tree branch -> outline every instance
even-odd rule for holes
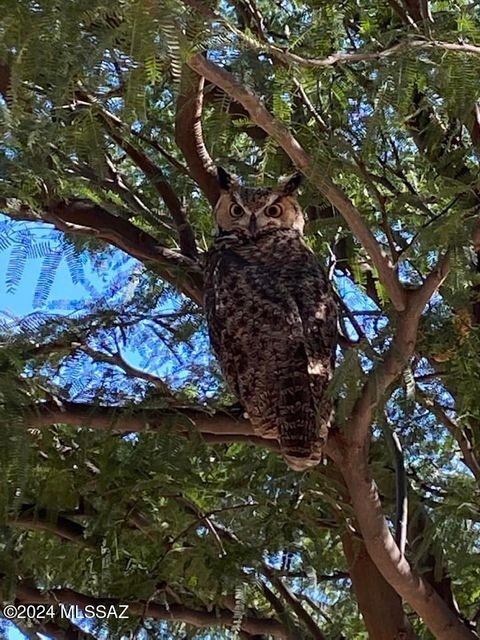
[[[352,584],[361,614],[363,618],[370,637],[376,640],[390,640],[394,638],[402,638],[406,640],[414,640],[415,635],[404,612],[401,599],[392,587],[381,574],[367,552],[363,541],[357,538],[347,529],[341,535],[342,544],[348,566]]]
[[[261,127],[277,141],[295,164],[299,168],[342,215],[353,233],[366,249],[378,271],[380,279],[384,285],[395,307],[400,311],[405,310],[406,300],[405,292],[389,260],[380,247],[373,234],[362,218],[359,212],[342,190],[338,188],[312,160],[296,139],[284,125],[275,119],[261,103],[259,99],[253,92],[236,81],[232,74],[206,59],[201,54],[197,54],[188,61],[190,67],[218,86],[242,105],[248,112],[252,121]]]
[[[429,4],[429,0],[403,0],[403,4],[406,10],[407,14],[407,24],[411,22],[408,18],[411,18],[417,26],[418,25],[428,20],[433,21],[430,10]]]
[[[71,200],[54,202],[45,208],[41,218],[24,207],[17,211],[6,210],[6,214],[13,219],[33,221],[43,220],[52,224],[59,230],[69,233],[92,236],[105,241],[119,248],[140,261],[150,261],[159,266],[161,276],[199,304],[203,304],[203,279],[200,266],[188,257],[162,245],[153,237],[123,218],[113,215],[95,203],[83,200]]]
[[[218,21],[228,30],[250,47],[263,52],[267,52],[289,66],[293,64],[311,68],[324,68],[336,65],[360,62],[381,60],[412,49],[436,49],[464,53],[472,55],[480,55],[480,46],[464,43],[451,43],[437,40],[407,39],[389,48],[377,51],[337,52],[323,58],[305,58],[285,49],[264,41],[258,43],[201,0],[183,0],[183,3],[211,20]],[[405,0],[407,12],[403,12],[402,17],[409,23],[423,21],[431,17],[429,13],[427,0]]]
[[[342,465],[342,470],[350,495],[366,548],[370,556],[379,570],[400,596],[404,598],[424,621],[437,640],[473,640],[477,637],[449,607],[428,582],[414,572],[394,541],[383,514],[382,506],[376,485],[369,475],[367,460],[357,457],[353,464]]]
[[[202,433],[202,439],[209,444],[229,444],[237,442],[238,443],[252,444],[259,447],[265,448],[274,452],[280,453],[280,446],[277,440],[263,438],[259,436],[251,436],[240,434],[235,435],[223,434],[216,434]]]
[[[338,64],[346,64],[360,62],[374,61],[387,59],[399,53],[403,53],[412,49],[427,50],[438,49],[444,51],[449,51],[473,55],[480,56],[480,47],[471,44],[463,43],[452,43],[440,41],[416,40],[406,40],[386,49],[375,51],[356,52],[352,53],[338,52],[321,59],[307,59],[290,52],[285,51],[272,45],[268,45],[268,51],[288,64],[297,64],[301,66],[312,68],[324,68]]]
[[[396,431],[392,431],[391,435],[394,451],[396,474],[396,512],[395,535],[395,539],[401,553],[404,555],[407,541],[408,513],[408,487],[402,447]]]
[[[9,526],[29,530],[41,530],[50,532],[63,539],[69,541],[73,541],[88,546],[88,541],[84,539],[83,533],[85,528],[81,525],[59,514],[54,522],[49,514],[44,508],[38,509],[33,505],[25,505],[19,514],[7,521]]]
[[[410,544],[410,552],[414,556],[419,567],[421,567],[422,578],[432,585],[435,590],[449,607],[457,616],[461,616],[452,588],[452,580],[448,573],[447,567],[445,563],[446,559],[443,555],[438,553],[438,543],[435,539],[431,540],[429,544],[425,545],[425,539],[428,535],[428,531],[433,525],[426,508],[424,504],[421,502],[416,504],[415,515],[411,520],[408,529]]]
[[[344,455],[338,462],[347,485],[360,529],[369,554],[384,577],[423,619],[436,638],[444,640],[474,639],[474,635],[426,581],[414,573],[392,537],[384,516],[376,485],[369,475],[368,462],[368,448],[370,428],[379,398],[398,376],[414,351],[418,324],[425,305],[447,276],[449,259],[448,254],[440,260],[419,289],[408,293],[407,309],[399,315],[399,324],[395,338],[383,362],[368,377],[359,399],[355,404],[345,436]]]
[[[203,107],[204,77],[195,73],[187,65],[183,65],[181,79],[180,92],[177,100],[175,122],[175,140],[185,158],[191,175],[205,195],[212,206],[216,204],[219,194],[219,188],[214,164],[204,143],[201,120]]]
[[[133,410],[59,401],[50,401],[36,405],[23,416],[26,426],[39,428],[53,424],[65,424],[88,427],[102,431],[110,431],[116,433],[138,432],[143,433],[173,430],[177,434],[187,436],[196,431],[201,434],[208,442],[215,443],[241,441],[278,450],[277,440],[256,437],[250,423],[242,417],[236,417],[219,411],[213,414],[204,411],[180,407],[177,411],[174,407],[163,410]]]
[[[416,341],[418,325],[423,309],[433,294],[441,285],[448,273],[449,259],[448,254],[438,261],[437,267],[431,271],[424,283],[419,289],[408,292],[406,310],[399,315],[398,329],[392,343],[382,363],[377,366],[369,375],[360,395],[354,406],[346,432],[346,438],[349,443],[349,451],[347,455],[351,456],[356,446],[359,449],[368,448],[369,431],[373,420],[374,412],[380,398],[400,374],[414,351]]]
[[[295,595],[284,582],[283,578],[276,576],[274,572],[264,565],[264,572],[270,581],[276,588],[282,597],[305,627],[313,640],[326,640],[325,636],[315,621]]]
[[[213,626],[233,626],[235,617],[231,611],[215,609],[217,611],[197,610],[178,604],[172,604],[165,606],[152,602],[125,602],[128,606],[128,615],[158,620],[178,621],[202,628]],[[58,604],[78,606],[83,609],[88,605],[96,607],[100,605],[118,607],[123,601],[112,599],[104,599],[88,596],[70,589],[53,589],[42,593],[30,581],[24,580],[16,584],[16,601],[32,604],[44,604],[57,606]],[[272,635],[278,638],[287,639],[286,631],[280,623],[273,619],[263,618],[243,617],[241,627],[246,633]]]
[[[26,505],[22,511],[26,514],[7,521],[9,526],[18,526],[30,530],[38,529],[47,531],[67,541],[73,541],[96,549],[95,545],[84,539],[84,527],[59,515],[56,522],[52,521],[44,509],[35,512],[35,517],[27,514],[36,508],[32,505]],[[214,510],[204,513],[188,499],[181,494],[174,497],[179,499],[196,518],[180,535],[176,537],[175,541],[184,535],[190,529],[202,521],[206,523],[221,549],[223,554],[225,553],[217,528],[210,519],[211,516],[231,509],[246,508],[256,506],[252,504],[240,504]],[[242,617],[242,629],[247,634],[259,632],[252,625],[248,618]],[[99,599],[92,602],[92,604],[107,603],[115,605],[115,601]],[[150,602],[143,605],[143,611],[151,612]],[[181,600],[176,596],[176,604],[181,606]],[[144,523],[137,526],[142,531]],[[146,614],[142,617],[156,617]],[[53,591],[55,598],[58,591]],[[168,605],[167,610],[170,610],[172,605]],[[257,620],[252,617],[250,621]],[[223,529],[219,533],[224,534]],[[234,608],[229,607],[231,612]],[[244,621],[247,626],[243,626]],[[61,590],[65,592],[70,590]]]
[[[89,105],[93,105],[98,109],[98,113],[105,125],[111,138],[118,144],[144,173],[164,202],[174,222],[178,232],[179,242],[182,253],[190,258],[195,259],[197,252],[195,236],[188,220],[188,216],[185,208],[182,204],[158,165],[153,162],[146,153],[126,140],[122,132],[126,128],[122,121],[107,111],[93,98],[87,94],[79,91],[78,96]]]
[[[277,615],[283,622],[287,633],[286,640],[297,640],[298,636],[298,631],[294,629],[294,624],[289,613],[280,599],[263,581],[258,580],[260,587],[265,598]]]
[[[471,443],[463,429],[451,418],[446,414],[443,410],[432,398],[428,398],[422,391],[417,388],[418,396],[417,401],[431,412],[448,430],[458,443],[463,457],[463,461],[475,478],[480,487],[480,465],[477,459]]]
[[[165,397],[172,397],[172,392],[168,385],[160,378],[148,372],[139,369],[129,364],[123,357],[119,351],[114,354],[109,354],[92,349],[88,346],[82,345],[79,349],[88,355],[95,361],[103,362],[120,368],[125,372],[127,376],[138,378],[146,381],[158,388]]]
[[[8,92],[10,87],[11,75],[10,68],[8,64],[0,59],[0,94],[6,102],[7,100]]]

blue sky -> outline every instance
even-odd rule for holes
[[[6,281],[7,270],[11,260],[12,247],[8,247],[0,252],[0,312],[6,312],[14,316],[21,316],[31,313],[34,309],[34,293],[42,262],[42,258],[33,258],[29,259],[19,285],[13,293],[8,292]],[[63,261],[57,272],[50,295],[50,299],[69,299],[74,300],[86,297],[88,293],[82,285],[73,283],[71,275],[67,265]],[[19,631],[12,623],[2,621],[0,628],[0,637],[5,631],[7,640],[23,640],[27,637]],[[102,281],[96,276],[92,270],[88,269],[88,278],[98,287]],[[38,229],[39,238],[45,235],[43,230]],[[0,214],[0,222],[5,219]],[[47,637],[40,634],[41,639]],[[26,227],[33,227],[26,223]]]
[[[93,263],[85,253],[85,260],[82,260],[86,281],[84,285],[72,281],[71,269],[63,258],[58,268],[47,300],[41,305],[34,305],[35,290],[40,274],[44,258],[30,257],[26,260],[22,275],[13,291],[8,291],[7,274],[12,272],[12,264],[15,260],[15,254],[11,256],[21,240],[22,229],[27,229],[32,233],[34,242],[43,243],[50,240],[54,243],[61,235],[45,225],[30,223],[17,223],[11,226],[7,218],[0,214],[0,318],[6,314],[12,317],[22,317],[40,309],[58,313],[72,313],[68,306],[68,301],[91,302],[108,287],[121,272],[128,274],[137,263],[133,259],[129,259],[119,250],[105,257],[104,263],[101,256]],[[0,618],[0,639],[13,640],[27,640],[26,636],[11,623]],[[138,365],[138,353],[127,348],[125,352],[131,364]],[[9,243],[7,235],[16,236],[16,242]],[[8,228],[3,226],[7,220]],[[47,640],[46,636],[39,635]]]
[[[6,313],[16,317],[21,317],[41,308],[55,312],[72,313],[62,302],[73,301],[91,301],[95,294],[101,293],[112,281],[120,270],[126,272],[134,266],[135,260],[126,261],[121,259],[122,253],[118,250],[103,266],[102,262],[94,264],[86,256],[82,261],[86,281],[83,285],[72,281],[71,269],[63,258],[56,272],[48,298],[41,306],[34,306],[35,290],[44,258],[31,257],[26,260],[23,272],[14,291],[10,291],[7,282],[7,272],[12,270],[12,252],[18,243],[18,237],[17,242],[0,251],[0,314]],[[340,278],[337,283],[343,298],[348,300],[349,305],[363,309],[372,307],[371,302],[360,294],[345,278]],[[15,233],[23,228],[31,230],[39,245],[50,239],[54,242],[61,236],[54,231],[49,231],[47,226],[28,223],[20,223],[9,229]],[[0,625],[0,636],[5,637],[9,640],[22,640],[26,637],[8,622],[6,636],[2,636],[2,629]],[[7,219],[0,214],[0,248],[6,244],[4,235],[2,243],[2,223]],[[136,364],[135,352],[127,351],[131,363]],[[117,253],[119,258],[118,265],[116,261]],[[54,301],[60,301],[57,305]]]
[[[2,621],[2,624],[0,628],[0,634],[6,632],[6,637],[9,640],[23,640],[27,637],[16,629],[12,623]]]
[[[8,219],[0,213],[0,311],[11,313],[18,316],[23,316],[40,307],[34,304],[35,291],[40,274],[44,258],[27,257],[23,270],[20,264],[21,260],[15,256],[15,248],[21,244],[23,230],[29,231],[39,249],[50,241],[55,249],[55,242],[62,236],[50,227],[33,223],[16,223],[6,229],[1,227]],[[73,300],[89,297],[89,293],[84,285],[78,283],[74,285],[70,270],[65,259],[62,259],[56,273],[52,287],[50,291],[49,300]],[[102,289],[104,285],[100,278],[84,253],[83,267],[87,282],[96,290]],[[21,276],[18,284],[13,292],[9,291],[7,276],[16,262],[17,271]],[[15,238],[15,242],[9,242],[9,238]]]

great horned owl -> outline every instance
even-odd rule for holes
[[[255,432],[261,436],[278,438],[284,458],[292,469],[301,470],[319,463],[333,412],[332,400],[324,394],[333,372],[337,331],[336,307],[329,282],[318,260],[303,240],[304,217],[294,194],[301,181],[301,174],[296,174],[272,188],[248,188],[241,186],[237,178],[218,167],[220,195],[214,211],[217,227],[216,239],[208,255],[206,269],[206,310],[211,342],[228,384],[247,412]]]

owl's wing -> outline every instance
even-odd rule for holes
[[[212,250],[207,257],[205,273],[205,304],[210,342],[213,350],[221,365],[222,371],[230,390],[239,399],[240,393],[238,385],[238,379],[232,340],[227,332],[224,315],[226,310],[231,309],[232,303],[232,292],[228,282],[228,275],[226,282],[225,273],[224,256],[218,252]]]
[[[313,384],[312,388],[317,401],[323,401],[325,397],[325,390],[332,377],[335,360],[335,354],[338,337],[337,320],[337,307],[331,285],[321,265],[315,256],[309,252],[297,278],[297,286],[292,293],[297,305],[303,328],[305,349],[308,360],[308,370]]]
[[[337,324],[337,307],[331,285],[321,265],[312,253],[302,268],[301,281],[301,287],[298,287],[294,293],[294,297],[298,307],[300,316],[304,329],[306,350],[311,365],[315,365],[316,361],[333,364],[338,335]]]
[[[337,336],[337,311],[332,289],[321,266],[313,254],[308,252],[301,264],[297,264],[287,279],[290,296],[299,315],[295,314],[303,340],[295,352],[290,354],[290,367],[296,372],[295,383],[292,376],[279,378],[280,397],[284,398],[283,412],[287,414],[280,424],[280,439],[283,454],[290,467],[299,470],[307,468],[321,459],[321,449],[327,437],[333,414],[333,400],[325,393],[333,374]]]

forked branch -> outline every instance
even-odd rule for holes
[[[448,272],[448,253],[438,264],[418,290],[409,293],[407,308],[399,317],[399,323],[394,340],[382,364],[369,374],[360,397],[355,406],[345,435],[344,456],[338,462],[348,488],[357,519],[368,553],[383,576],[412,607],[425,622],[438,640],[473,640],[476,636],[439,595],[428,582],[414,572],[393,538],[384,515],[378,490],[370,475],[368,461],[368,446],[375,409],[381,396],[400,374],[409,358],[413,355],[416,341],[418,324],[425,305],[444,280]]]
[[[424,38],[407,38],[389,48],[373,50],[345,51],[334,52],[323,58],[305,58],[285,48],[277,46],[263,39],[256,40],[233,24],[222,15],[209,7],[207,3],[202,0],[183,0],[183,3],[210,20],[218,22],[246,45],[255,50],[267,53],[287,66],[296,65],[304,67],[321,69],[341,64],[347,64],[385,60],[393,56],[413,50],[429,50],[448,51],[476,56],[480,56],[480,47],[471,43],[459,42],[449,42]],[[404,7],[396,0],[390,0],[406,24],[414,26],[431,18],[428,6],[428,0],[405,0]]]
[[[394,381],[400,375],[414,351],[416,343],[418,326],[424,308],[434,293],[441,286],[448,273],[450,255],[446,254],[428,276],[423,284],[419,289],[408,292],[406,310],[399,315],[398,327],[391,346],[383,360],[369,375],[359,397],[354,406],[346,434],[350,456],[354,448],[362,449],[368,447],[371,425],[374,417],[374,413],[380,399]]]
[[[308,631],[312,639],[317,640],[326,640],[325,636],[318,625],[293,592],[289,588],[282,577],[276,576],[274,572],[267,567],[264,567],[264,572],[268,578],[276,588],[284,600],[293,611]]]
[[[404,311],[406,304],[406,295],[395,270],[357,209],[343,191],[335,185],[313,161],[287,127],[274,118],[261,102],[254,92],[237,82],[232,74],[197,53],[187,62],[191,68],[225,91],[225,93],[241,104],[248,112],[252,121],[263,129],[278,142],[294,163],[311,181],[342,215],[356,238],[360,241],[369,254],[394,305],[400,311]]]
[[[78,96],[87,104],[96,106],[99,117],[105,126],[110,136],[127,154],[146,176],[165,204],[177,228],[180,247],[183,254],[193,259],[196,258],[197,252],[196,242],[193,230],[189,222],[186,210],[159,166],[142,150],[127,140],[125,126],[119,118],[105,109],[91,96],[82,92],[78,92]]]
[[[381,573],[403,599],[404,598],[424,621],[437,640],[473,640],[478,638],[450,608],[430,584],[414,572],[395,542],[385,519],[381,502],[376,485],[369,475],[368,463],[358,457],[355,461],[351,460],[348,465],[343,465],[342,469],[365,545],[370,556]]]

